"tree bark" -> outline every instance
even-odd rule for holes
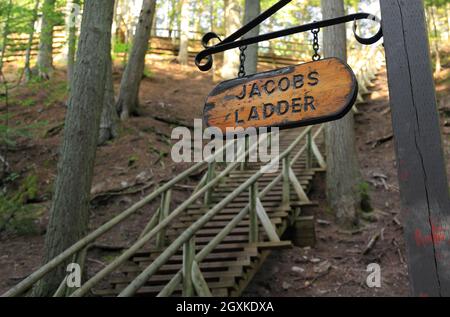
[[[225,9],[224,14],[224,18],[225,30],[226,36],[230,35],[236,31],[241,25],[241,12],[240,5],[238,0],[224,0]],[[227,50],[229,51],[224,52],[224,61],[220,73],[223,79],[227,79],[236,78],[239,67],[239,49]]]
[[[35,24],[37,20],[38,16],[38,12],[40,3],[40,0],[37,0],[35,4],[34,10],[33,13],[32,21],[30,21],[30,27],[27,46],[25,60],[24,71],[25,77],[25,81],[29,82],[32,76],[31,65],[31,52],[33,40],[35,32]]]
[[[71,95],[66,116],[64,135],[58,167],[58,172],[45,242],[45,263],[50,260],[72,245],[86,234],[88,222],[88,211],[90,194],[102,106],[105,93],[105,75],[111,48],[111,30],[114,0],[85,0],[82,24]],[[61,265],[50,274],[46,275],[35,287],[33,291],[33,296],[49,296],[54,292],[65,276],[65,265]]]
[[[358,213],[359,209],[358,186],[360,182],[360,176],[355,143],[354,122],[353,112],[351,112],[346,116],[338,121],[327,124],[325,129],[326,143],[327,169],[327,197],[330,206],[335,213],[337,223],[344,228],[355,227],[358,223]],[[344,24],[323,29],[323,49],[325,57],[337,57],[345,61],[347,60],[346,39],[346,31]],[[321,0],[323,19],[326,19],[345,15],[344,0]]]
[[[178,58],[178,62],[182,65],[188,65],[188,52],[189,30],[189,22],[190,18],[189,5],[189,0],[181,0],[181,5],[180,20],[181,18],[180,27],[180,42]]]
[[[55,4],[56,0],[44,0],[42,12],[42,19],[39,48],[37,64],[39,77],[42,79],[48,80],[50,77],[50,73],[53,68],[53,33],[55,9]]]
[[[145,57],[148,49],[152,23],[153,18],[155,11],[156,0],[144,0],[138,23],[131,53],[121,81],[119,96],[117,106],[119,112],[122,120],[128,119],[130,115],[136,115],[139,102],[139,89],[145,65]]]
[[[75,5],[80,5],[80,0],[71,0],[71,8],[72,12],[70,14],[69,19],[71,18],[75,19],[72,22],[73,24],[69,26],[68,33],[67,57],[67,76],[69,87],[72,81],[74,70],[75,59],[76,49],[77,29],[76,23],[76,17],[73,16],[74,12],[73,11]]]
[[[253,74],[257,72],[258,54],[258,44],[253,44],[248,46],[246,52],[245,68],[248,75]],[[246,0],[245,5],[244,24],[246,24],[255,18],[260,14],[261,10],[260,0]],[[260,29],[259,25],[245,35],[244,38],[253,37],[259,35]]]
[[[104,145],[108,141],[113,139],[117,137],[118,132],[117,131],[119,118],[115,106],[115,97],[113,80],[112,71],[112,59],[110,53],[107,60],[106,72],[105,87],[105,94],[103,103],[103,107],[100,125],[98,145]]]

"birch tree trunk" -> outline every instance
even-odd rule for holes
[[[182,65],[188,65],[188,52],[189,30],[189,22],[190,18],[189,5],[189,0],[181,0],[180,25],[180,42],[178,58],[178,62]]]
[[[155,11],[156,0],[144,0],[143,3],[138,23],[131,53],[121,81],[120,89],[117,106],[121,119],[124,120],[128,119],[130,115],[136,115],[139,102],[139,89],[145,65],[145,57],[148,49],[152,23]]]
[[[225,30],[226,36],[230,35],[236,31],[241,25],[241,10],[239,0],[224,0],[225,10],[224,14],[224,18]],[[239,49],[227,50],[229,51],[224,52],[224,59],[220,74],[223,79],[229,79],[237,77],[237,73],[239,68]]]
[[[72,245],[86,234],[89,216],[88,211],[92,179],[100,119],[105,91],[105,77],[111,46],[111,30],[114,0],[85,0],[83,16],[72,91],[66,116],[64,134],[58,166],[58,172],[45,242],[45,263],[50,260]],[[49,296],[54,292],[65,276],[65,265],[61,265],[50,274],[46,275],[35,287],[33,291],[33,296]]]
[[[340,120],[327,124],[325,129],[326,143],[327,169],[327,194],[329,205],[335,213],[337,223],[344,228],[351,228],[358,224],[359,201],[358,192],[358,186],[360,182],[360,175],[356,151],[353,113],[351,112]],[[339,25],[323,29],[323,50],[325,57],[337,57],[345,61],[347,60],[346,39],[346,30],[344,24]],[[323,19],[327,19],[345,15],[344,0],[321,0]]]
[[[47,80],[50,78],[50,73],[53,68],[53,54],[52,50],[53,46],[53,32],[55,9],[55,4],[56,0],[44,0],[42,11],[42,20],[40,37],[39,48],[37,63],[38,73],[40,78]]]
[[[258,44],[252,44],[247,47],[246,54],[245,67],[247,75],[253,74],[257,72],[258,54]],[[260,14],[261,10],[260,0],[246,0],[245,5],[244,24],[246,24],[255,18]],[[259,35],[260,29],[259,24],[258,26],[246,34],[243,38],[253,37]]]

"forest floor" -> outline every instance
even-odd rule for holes
[[[317,243],[314,248],[297,248],[273,253],[247,289],[245,296],[404,296],[408,294],[408,281],[402,232],[394,151],[385,73],[380,73],[368,103],[359,106],[360,114],[356,116],[357,144],[363,179],[369,184],[375,222],[364,222],[361,230],[354,232],[341,232],[335,225],[326,205],[322,203],[315,211],[316,219],[323,221],[316,225]],[[160,183],[166,181],[187,168],[189,164],[175,164],[170,160],[171,131],[174,126],[182,124],[192,127],[194,118],[200,118],[205,97],[215,85],[207,74],[201,73],[191,66],[183,68],[176,64],[154,58],[148,65],[147,77],[142,81],[140,116],[121,124],[120,137],[98,148],[92,190],[93,197],[90,218],[90,229],[94,229],[148,194]],[[8,109],[0,106],[0,114],[9,112],[9,124],[18,131],[29,132],[16,138],[15,144],[10,145],[7,157],[12,172],[4,184],[9,193],[22,194],[22,205],[12,206],[18,216],[11,217],[0,214],[0,293],[8,289],[40,266],[53,184],[57,173],[58,146],[61,141],[67,91],[64,70],[58,69],[50,82],[34,82],[10,91]],[[90,270],[95,271],[111,260],[111,254],[105,251],[105,246],[126,246],[139,234],[158,205],[156,201],[113,230],[97,244],[97,250],[88,256]],[[440,108],[448,110],[450,95],[449,64],[437,84]],[[382,287],[370,289],[365,285],[367,263],[380,263],[382,276]],[[188,180],[173,193],[173,206],[189,197],[189,189],[199,180],[200,174]],[[311,199],[324,202],[324,179],[317,178]],[[382,236],[368,255],[361,255],[370,238],[381,231]],[[444,128],[444,149],[450,158],[449,126]],[[117,66],[114,74],[117,89],[120,81],[121,67]],[[442,125],[448,124],[449,119],[442,117]],[[11,65],[10,74],[16,70]],[[450,160],[447,169],[450,174]]]

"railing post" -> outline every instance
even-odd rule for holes
[[[208,167],[207,175],[206,179],[205,186],[211,182],[215,176],[215,161],[214,161],[210,163],[209,162]],[[204,204],[208,206],[209,205],[212,203],[212,198],[213,188],[211,188],[206,191],[204,199]]]
[[[161,204],[159,214],[159,221],[157,222],[161,223],[169,214],[171,197],[171,190],[169,189],[161,195]],[[158,249],[162,249],[165,245],[166,241],[166,229],[164,228],[158,232],[156,239],[156,246]]]
[[[244,148],[243,153],[245,153],[249,147],[249,137],[247,134],[245,137]],[[247,155],[244,156],[244,161],[242,162],[240,167],[241,171],[245,170],[246,166],[247,166],[246,161],[247,163]]]
[[[287,156],[283,158],[282,165],[283,178],[282,197],[282,205],[285,206],[289,206],[290,202],[290,184],[289,171],[290,167],[289,160],[288,156]]]
[[[183,297],[192,297],[194,294],[194,288],[192,280],[192,268],[195,256],[195,241],[193,237],[183,244],[183,288],[182,293]]]
[[[257,208],[256,203],[257,205],[258,190],[258,186],[257,181],[250,186],[249,191],[250,208],[249,211],[249,241],[250,243],[254,243],[258,242],[259,225],[258,223]]]
[[[312,132],[311,129],[308,133],[307,138],[307,167],[308,169],[312,168],[313,164],[312,159],[313,161],[312,150]]]

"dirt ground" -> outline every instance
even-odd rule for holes
[[[363,179],[370,184],[371,201],[375,210],[376,222],[364,222],[359,232],[341,232],[333,223],[333,219],[322,202],[314,211],[319,222],[316,226],[317,244],[312,248],[297,248],[273,253],[248,288],[245,296],[408,296],[408,281],[404,255],[404,246],[399,209],[399,199],[393,142],[390,138],[384,142],[375,142],[392,134],[389,113],[385,73],[381,73],[369,103],[359,106],[360,114],[356,116],[357,144]],[[148,64],[151,74],[142,81],[140,117],[132,118],[122,125],[119,138],[98,149],[92,193],[95,198],[92,202],[90,228],[95,228],[148,194],[161,182],[167,180],[187,168],[188,164],[174,164],[170,159],[170,135],[173,125],[163,121],[169,119],[192,126],[194,118],[200,118],[205,97],[214,85],[209,75],[200,72],[191,66],[182,68],[177,64],[156,60]],[[8,161],[18,177],[7,186],[9,190],[17,190],[21,182],[30,174],[37,175],[39,193],[30,203],[43,211],[36,221],[37,231],[24,236],[13,232],[0,232],[0,294],[40,266],[46,224],[58,157],[58,146],[63,133],[61,127],[65,112],[65,93],[57,94],[66,73],[59,69],[50,83],[35,83],[30,87],[19,87],[11,93],[9,112],[12,116],[11,124],[19,126],[43,123],[34,128],[32,138],[21,137],[8,153]],[[98,242],[103,245],[127,245],[138,234],[158,206],[156,202],[116,228],[107,237]],[[382,275],[382,287],[369,289],[365,284],[368,263],[380,263]],[[190,179],[173,194],[174,206],[189,196],[189,190],[198,180],[198,176]],[[324,180],[317,178],[312,197],[316,201],[324,201]],[[444,82],[438,89],[440,105],[448,107],[449,84]],[[368,255],[361,255],[371,237],[381,232],[381,237]],[[95,254],[87,258],[93,271],[100,268],[103,264]],[[444,149],[450,157],[450,143],[448,134],[444,134]],[[117,66],[114,73],[117,88],[119,84],[121,68]]]

